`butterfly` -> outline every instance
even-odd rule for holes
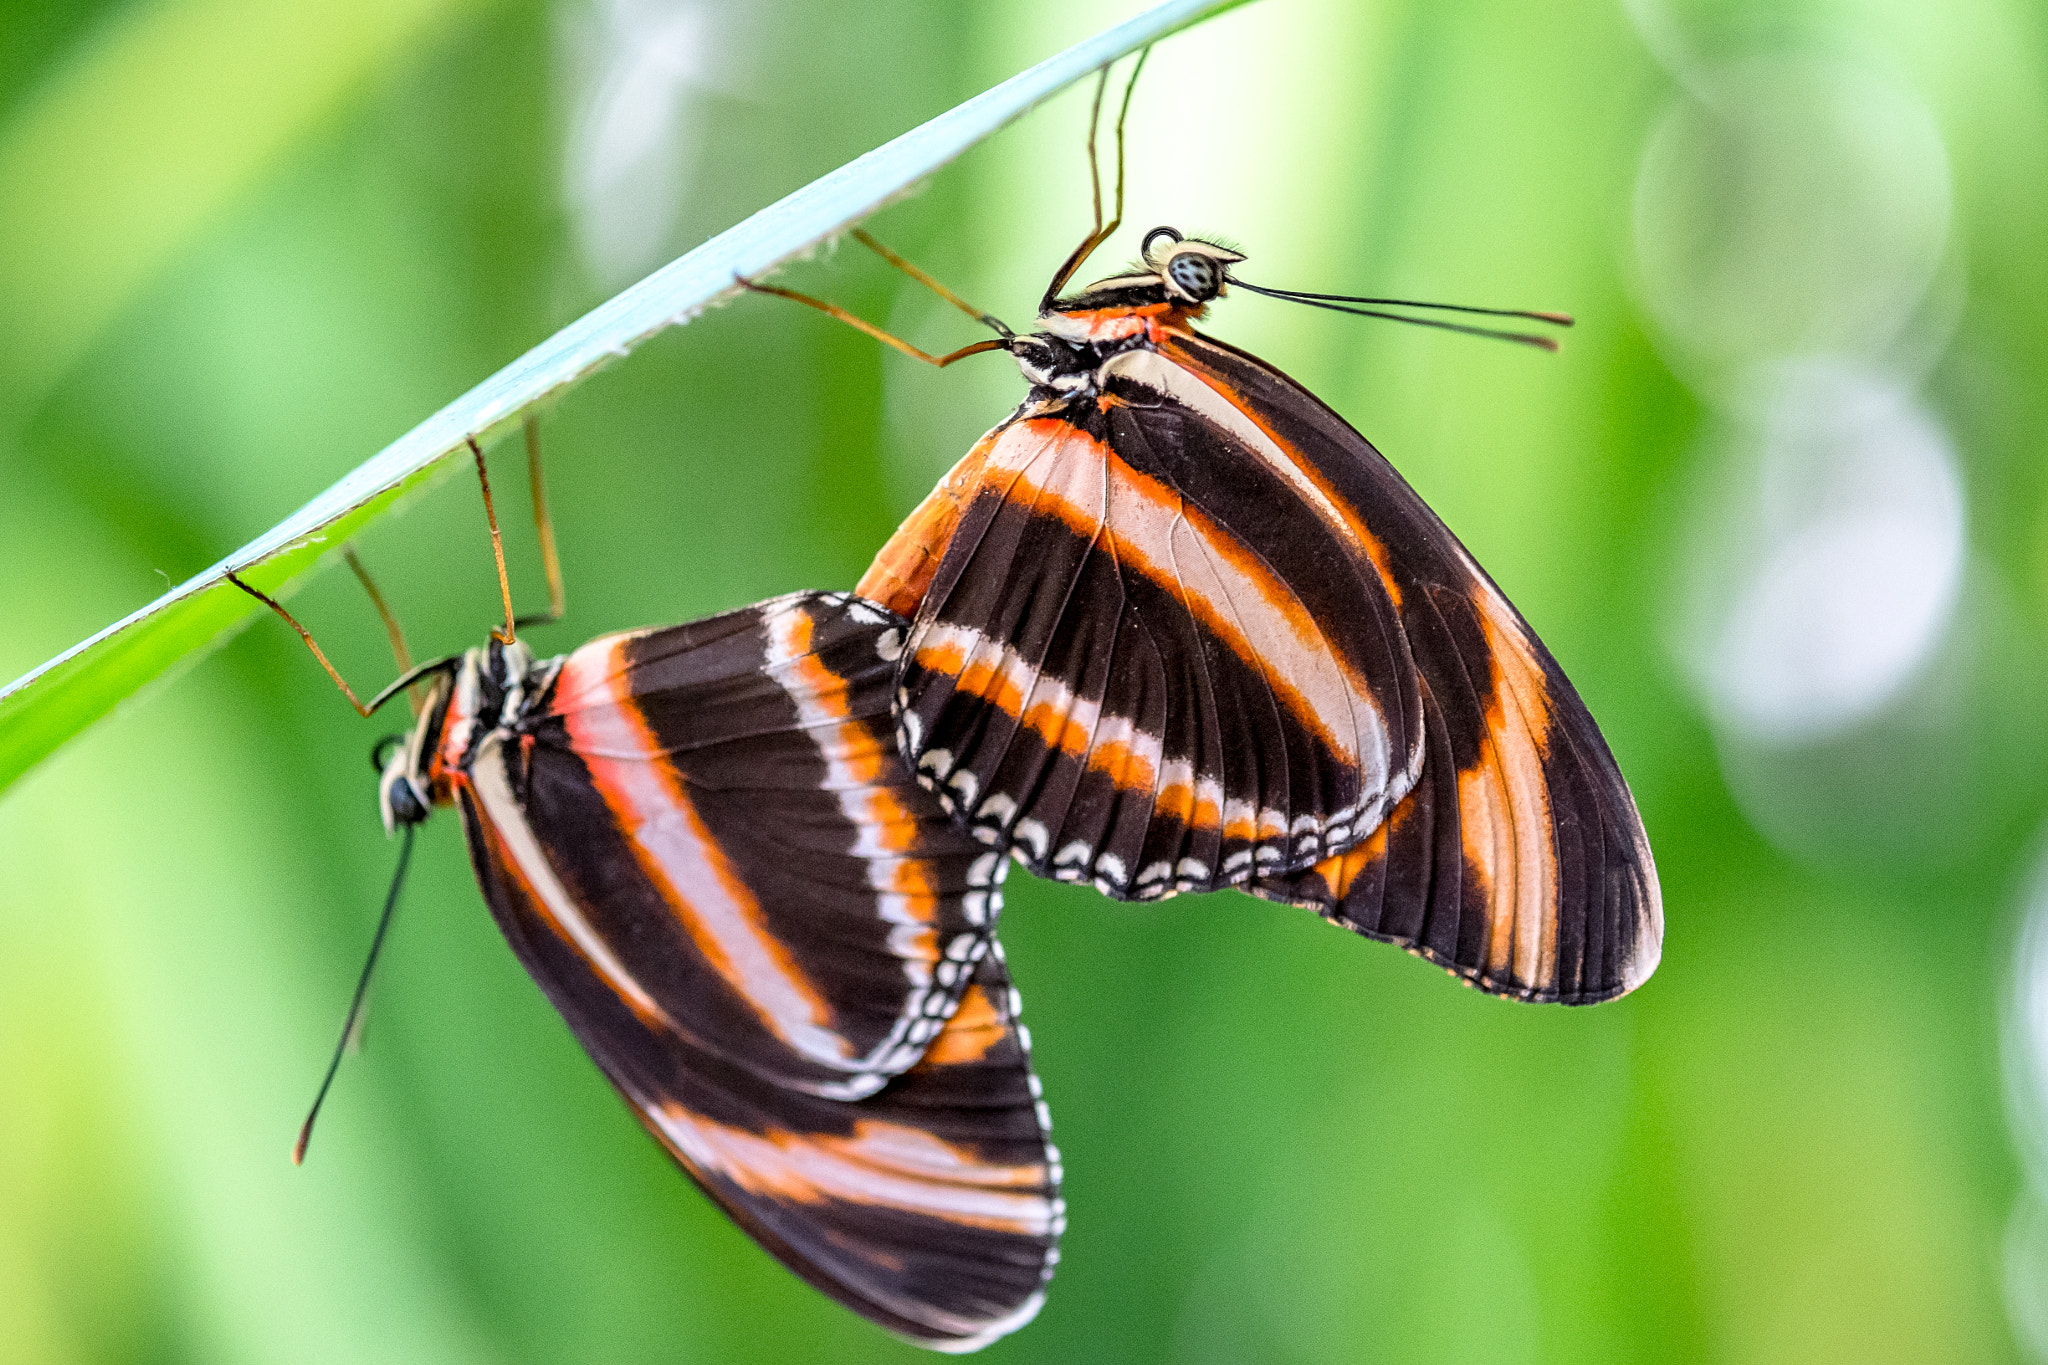
[[[411,834],[437,805],[457,807],[483,898],[518,958],[650,1133],[739,1226],[813,1286],[906,1339],[948,1351],[971,1350],[1024,1324],[1042,1303],[1064,1222],[1060,1164],[996,931],[1006,861],[959,830],[901,764],[889,722],[891,681],[907,622],[845,593],[799,593],[686,625],[603,636],[559,657],[539,660],[508,628],[481,648],[407,672],[364,711],[421,680],[430,684],[411,733],[380,745],[379,801],[387,828]]]
[[[440,675],[421,720],[380,777],[381,805],[392,823],[417,822],[437,802],[457,805],[483,896],[518,957],[649,1130],[739,1225],[816,1287],[906,1337],[964,1348],[1016,1327],[1036,1309],[1061,1230],[1058,1171],[993,928],[1000,908],[1001,857],[960,834],[900,766],[885,719],[903,622],[843,594],[799,594],[688,625],[602,637],[551,661],[496,640]]]
[[[913,619],[896,677],[899,744],[921,781],[990,846],[1009,848],[1030,871],[1138,900],[1231,887],[1313,908],[1338,923],[1428,957],[1490,993],[1587,1004],[1632,990],[1657,964],[1663,921],[1653,858],[1632,796],[1585,705],[1519,612],[1387,460],[1333,410],[1272,366],[1193,327],[1231,285],[1345,312],[1391,302],[1254,287],[1237,278],[1242,252],[1162,226],[1145,235],[1139,264],[1063,298],[1059,292],[1103,229],[1070,256],[1040,304],[1039,330],[979,344],[1010,353],[1031,387],[1019,407],[972,448],[881,549],[857,591]]]

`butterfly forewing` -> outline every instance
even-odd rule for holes
[[[1097,402],[1027,411],[984,441],[883,551],[862,588],[910,600],[929,571],[904,659],[898,700],[905,753],[925,781],[991,843],[1008,844],[1035,873],[1087,881],[1122,899],[1240,884],[1259,871],[1297,871],[1348,847],[1412,786],[1422,743],[1418,681],[1379,575],[1348,553],[1335,528],[1288,514],[1291,472],[1218,435],[1203,417],[1162,406],[1153,390],[1119,381]]]
[[[1398,609],[1408,648],[1423,679],[1427,744],[1423,779],[1368,842],[1301,874],[1261,875],[1249,889],[1262,896],[1306,904],[1355,930],[1411,948],[1491,992],[1523,998],[1592,1004],[1632,989],[1654,969],[1662,943],[1661,899],[1646,836],[1629,790],[1584,703],[1524,620],[1445,526],[1369,443],[1320,402],[1263,362],[1211,339],[1183,332],[1164,346],[1161,391],[1182,407],[1218,412],[1248,440],[1263,440],[1295,467],[1340,522],[1353,528],[1356,557],[1377,567]]]
[[[1002,862],[955,830],[937,803],[910,780],[894,750],[887,703],[903,622],[855,598],[817,594],[784,599],[691,625],[600,638],[569,654],[512,732],[495,730],[455,767],[472,827],[491,830],[501,877],[517,873],[560,941],[656,1035],[671,1034],[770,1080],[838,1099],[868,1094],[919,1057],[965,990],[968,960],[994,929]]]

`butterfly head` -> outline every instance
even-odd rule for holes
[[[379,774],[378,792],[380,813],[387,833],[425,821],[436,802],[436,787],[440,772],[439,759],[459,678],[470,671],[466,668],[441,672],[434,677],[413,729],[408,734],[384,736],[373,748],[370,761]]]
[[[1128,272],[1094,282],[1077,295],[1051,302],[1041,316],[1116,314],[1128,316],[1139,309],[1155,310],[1164,303],[1198,318],[1208,303],[1221,296],[1234,280],[1228,268],[1245,258],[1243,253],[1215,241],[1186,237],[1173,227],[1160,226],[1145,234],[1140,260]]]
[[[1168,300],[1198,307],[1222,295],[1230,281],[1228,267],[1245,259],[1244,254],[1220,244],[1196,238],[1187,238],[1171,227],[1160,226],[1147,233],[1141,251],[1144,266],[1153,273]]]

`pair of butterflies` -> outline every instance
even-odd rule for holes
[[[1030,1320],[1058,1255],[1060,1165],[995,931],[1008,862],[1129,900],[1237,886],[1424,955],[1485,991],[1525,1000],[1596,1003],[1639,985],[1657,961],[1662,922],[1653,862],[1628,789],[1585,707],[1516,610],[1388,463],[1337,415],[1270,366],[1192,329],[1241,256],[1162,228],[1148,236],[1140,268],[1043,306],[1040,331],[1001,340],[1031,385],[1023,405],[974,448],[884,547],[855,594],[801,593],[689,625],[605,637],[550,661],[501,640],[438,666],[417,726],[386,762],[379,787],[387,825],[416,825],[438,803],[458,806],[484,896],[515,952],[649,1130],[742,1228],[821,1290],[911,1341],[948,1351],[972,1350]]]

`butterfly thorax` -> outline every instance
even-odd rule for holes
[[[379,786],[381,806],[387,828],[424,820],[433,807],[453,803],[456,783],[474,762],[480,745],[493,733],[519,735],[536,725],[562,661],[558,658],[536,661],[527,646],[516,642],[508,646],[493,638],[487,647],[468,650],[450,671],[437,678],[412,732],[382,767]]]
[[[1100,324],[1084,323],[1014,338],[1010,350],[1026,380],[1032,385],[1035,402],[1089,399],[1102,390],[1104,367],[1117,356],[1138,349],[1157,349],[1163,329],[1156,317],[1136,317],[1128,314]]]

